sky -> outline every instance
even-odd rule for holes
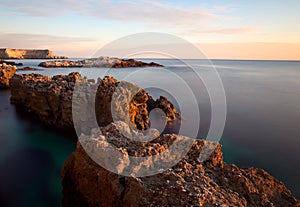
[[[205,1],[201,0],[143,0],[139,1],[119,0],[88,0],[84,1],[74,0],[54,0],[50,1],[22,0],[0,0],[0,48],[51,49],[58,55],[66,55],[70,57],[90,57],[101,47],[119,38],[136,33],[147,32],[158,32],[171,34],[187,40],[200,49],[209,59],[269,59],[300,60],[300,0],[263,0],[242,1],[220,0]]]

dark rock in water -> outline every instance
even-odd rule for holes
[[[25,68],[20,68],[16,69],[19,71],[36,71],[40,70],[40,69],[28,67],[23,67]]]
[[[16,72],[16,66],[8,65],[5,63],[1,63],[0,66],[0,89],[3,88],[9,88],[10,86],[10,80],[14,75]]]
[[[125,123],[117,122],[93,131],[90,135],[82,135],[79,139],[76,150],[65,163],[62,173],[63,195],[63,207],[74,206],[177,206],[296,206],[298,202],[284,185],[262,169],[248,168],[240,168],[234,165],[226,164],[223,160],[220,145],[202,140],[194,140],[191,150],[179,163],[163,172],[155,175],[144,177],[125,177],[111,172],[98,165],[94,160],[100,159],[109,165],[112,154],[108,154],[109,150],[104,141],[113,144],[124,156],[119,158],[116,166],[118,172],[126,171],[133,160],[129,156],[141,157],[146,156],[150,157],[142,166],[151,169],[155,160],[150,158],[166,150],[176,141],[180,142],[187,138],[177,135],[166,134],[148,143],[134,142],[127,138],[120,132],[120,128],[128,129]],[[199,155],[205,147],[216,147],[212,153],[206,161],[200,162]],[[102,152],[106,154],[97,154],[91,159],[84,149],[95,152]],[[167,162],[174,157],[164,157],[164,162]],[[135,168],[134,173],[138,173],[140,168]],[[136,134],[138,132],[128,131],[128,133]]]
[[[117,68],[138,67],[162,67],[162,65],[153,62],[149,63],[146,63],[132,59],[122,59],[106,57],[100,57],[98,58],[93,58],[75,61],[69,60],[56,61],[52,61],[40,62],[39,66],[48,68],[67,67],[74,67],[72,68],[81,67],[92,67],[113,68]]]
[[[19,66],[23,66],[23,63],[18,63],[11,61],[6,61],[2,60],[1,62],[0,60],[0,64],[3,64],[4,63],[8,65]]]
[[[65,59],[68,57],[64,56],[57,56],[50,50],[44,49],[46,50],[41,50],[35,49],[31,50],[25,49],[18,49],[2,48],[4,49],[0,49],[0,59]]]

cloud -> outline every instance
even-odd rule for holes
[[[71,37],[59,36],[40,34],[18,33],[0,33],[0,46],[2,47],[19,48],[40,48],[46,45],[49,46],[54,45],[65,44],[69,44],[81,42],[91,42],[95,41],[94,39],[86,38]]]
[[[258,30],[256,28],[248,27],[233,27],[231,28],[216,29],[206,30],[196,30],[193,32],[202,33],[207,33],[224,34],[241,34],[252,33]]]
[[[50,16],[56,16],[68,14],[80,14],[80,15],[97,17],[102,19],[126,22],[131,22],[157,24],[162,24],[166,26],[170,24],[173,25],[199,25],[201,22],[218,18],[218,16],[215,12],[226,10],[226,7],[220,7],[204,8],[202,7],[188,8],[176,6],[166,3],[162,3],[155,1],[146,0],[138,1],[121,0],[117,1],[100,0],[89,0],[85,1],[71,0],[34,1],[32,0],[27,1],[13,0],[2,0],[0,3],[11,11],[13,15],[20,15],[41,16],[45,17]]]

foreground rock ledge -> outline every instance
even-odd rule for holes
[[[139,61],[132,59],[121,59],[109,57],[105,57],[104,56],[97,58],[93,58],[75,61],[70,60],[52,61],[48,61],[40,63],[39,66],[48,68],[69,67],[73,68],[78,67],[86,67],[91,68],[89,67],[106,68],[117,68],[138,67],[162,67],[162,65],[153,62],[149,63],[144,63],[146,62]]]
[[[249,168],[238,168],[237,166],[226,164],[223,160],[221,150],[221,146],[217,145],[215,149],[208,159],[203,163],[199,161],[199,155],[203,147],[208,145],[213,146],[216,144],[202,140],[195,140],[191,150],[179,163],[163,172],[152,176],[137,178],[120,176],[109,171],[100,166],[91,159],[83,148],[87,149],[94,152],[94,159],[104,159],[108,166],[111,162],[111,155],[107,154],[106,157],[101,154],[97,155],[97,149],[104,148],[104,151],[109,152],[103,141],[114,144],[118,150],[124,154],[124,158],[120,160],[117,166],[122,171],[131,160],[125,159],[128,155],[143,156],[150,156],[160,153],[168,148],[168,146],[181,137],[177,135],[165,135],[147,144],[138,144],[131,142],[119,132],[122,127],[126,130],[124,123],[117,122],[101,128],[100,131],[93,130],[90,136],[82,135],[79,139],[76,150],[69,158],[64,165],[62,173],[63,195],[63,206],[67,207],[72,206],[130,206],[134,207],[143,206],[267,206],[299,206],[299,202],[292,196],[290,191],[280,182],[265,171],[261,169]],[[151,157],[146,167],[152,167]]]

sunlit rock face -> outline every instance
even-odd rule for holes
[[[92,67],[103,68],[118,68],[139,67],[162,67],[162,65],[153,62],[149,63],[147,63],[133,59],[122,59],[111,57],[102,56],[100,57],[74,61],[70,60],[69,60],[48,61],[40,63],[39,66],[48,68],[69,67],[84,67],[88,68]]]
[[[14,75],[16,72],[16,66],[5,64],[7,63],[1,63],[0,66],[0,89],[3,88],[9,88],[10,86],[10,80]]]
[[[51,77],[35,74],[29,74],[15,75],[11,80],[12,87],[11,94],[11,102],[24,107],[28,110],[36,114],[42,121],[48,125],[63,129],[74,129],[73,114],[82,113],[80,120],[76,119],[76,124],[81,127],[82,132],[87,133],[98,124],[100,126],[105,126],[113,121],[123,121],[140,130],[147,130],[150,126],[149,112],[154,108],[157,107],[165,112],[166,128],[170,129],[174,128],[175,132],[180,125],[180,114],[173,105],[166,98],[162,97],[155,101],[146,91],[135,85],[124,81],[120,82],[112,77],[106,77],[97,81],[81,77],[80,73],[75,72],[68,75],[58,75]],[[97,123],[93,122],[92,114],[96,114]]]
[[[53,52],[53,51],[45,49],[46,50],[40,50],[34,49],[36,50],[30,50],[18,49],[2,48],[4,49],[0,49],[0,59],[64,59],[68,57],[64,56],[56,56]]]
[[[181,116],[175,107],[164,97],[155,100],[144,90],[133,84],[108,77],[96,81],[81,77],[80,73],[71,73],[67,75],[61,75],[49,77],[36,74],[24,75],[14,75],[11,81],[11,102],[22,106],[34,113],[46,124],[65,129],[72,129],[79,126],[79,140],[75,151],[66,162],[62,170],[63,206],[187,206],[299,206],[299,202],[292,196],[290,191],[280,182],[263,170],[252,168],[242,168],[224,163],[220,144],[201,140],[196,140],[176,134],[176,127],[174,132],[165,133],[151,128],[150,111],[158,108],[164,112],[166,126],[174,124],[180,126]],[[203,162],[203,150],[213,149]],[[145,177],[141,175],[157,170],[157,166],[160,171]],[[73,119],[77,111],[87,115]],[[163,168],[177,158],[182,158],[165,169]],[[92,122],[90,117],[91,112],[95,113],[96,119]],[[179,147],[167,154],[175,143]],[[94,107],[83,107],[82,103],[88,104]],[[143,158],[141,162],[136,162],[136,157]],[[132,176],[121,176],[124,174]],[[188,149],[186,154],[184,149]]]
[[[63,206],[171,206],[295,206],[300,205],[284,185],[262,169],[248,168],[240,168],[234,165],[226,164],[222,158],[221,145],[203,140],[194,140],[190,151],[175,165],[155,175],[140,177],[135,176],[143,170],[151,170],[157,161],[155,156],[165,151],[175,142],[185,143],[184,140],[189,138],[173,134],[162,135],[147,143],[128,138],[128,134],[133,134],[136,138],[144,136],[122,122],[116,122],[92,131],[90,135],[82,135],[79,139],[76,150],[69,158],[65,164],[62,172],[63,196]],[[214,148],[213,152],[206,161],[200,162],[199,156],[204,146]],[[163,156],[161,164],[170,162],[175,156]],[[141,164],[136,164],[133,157],[146,157],[145,161]],[[132,173],[132,177],[119,175],[128,170]],[[117,150],[113,153],[111,145]],[[118,159],[113,158],[117,155]]]

